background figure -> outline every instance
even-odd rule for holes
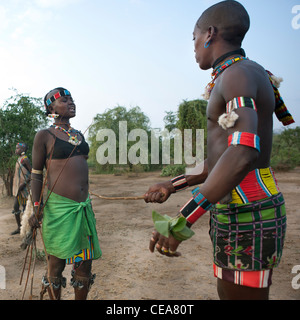
[[[13,196],[15,197],[14,202],[13,209],[12,213],[16,216],[15,217],[17,224],[17,229],[10,234],[12,235],[20,233],[21,222],[20,217],[21,212],[20,207],[22,206],[23,211],[25,210],[26,204],[28,198],[29,192],[29,187],[31,168],[31,164],[26,154],[28,147],[26,143],[21,142],[16,145],[15,153],[20,157],[16,160],[15,171],[13,185]]]

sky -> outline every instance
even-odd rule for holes
[[[33,97],[42,97],[53,88],[60,86],[67,88],[72,94],[77,107],[77,115],[71,122],[72,126],[83,132],[87,130],[96,115],[119,105],[128,109],[137,106],[149,117],[152,128],[164,128],[163,119],[167,111],[177,111],[180,103],[184,100],[201,99],[206,85],[211,79],[211,70],[204,71],[195,63],[193,38],[192,33],[197,20],[205,9],[220,1],[206,0],[0,0],[0,107],[12,94],[11,88],[17,89],[19,93],[27,94]],[[243,43],[243,47],[248,57],[284,79],[280,88],[281,95],[297,123],[292,128],[300,124],[300,90],[298,77],[300,69],[299,59],[300,49],[300,0],[240,0],[250,15],[251,25]],[[274,117],[274,128],[279,129],[283,127]]]

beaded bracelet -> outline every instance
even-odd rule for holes
[[[246,132],[242,132],[236,131],[228,137],[228,146],[232,145],[236,146],[237,145],[243,145],[251,147],[257,149],[260,153],[260,138],[255,134]]]
[[[188,186],[189,188],[189,186],[186,179],[185,175],[181,174],[183,175],[180,175],[172,179],[171,180],[172,183],[174,187],[176,192],[179,191],[186,189]]]
[[[199,187],[197,187],[192,191],[193,197],[180,209],[180,213],[185,217],[188,222],[192,224],[196,222],[205,212],[209,210],[212,205],[201,193]]]

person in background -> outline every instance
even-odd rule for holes
[[[16,144],[15,154],[19,156],[16,162],[13,183],[13,192],[14,200],[13,209],[12,213],[14,214],[17,224],[17,229],[10,234],[12,235],[19,234],[21,226],[21,211],[20,209],[21,205],[24,212],[29,194],[30,184],[31,164],[29,159],[26,154],[28,148],[27,144],[23,142],[20,142]]]

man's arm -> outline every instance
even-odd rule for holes
[[[252,167],[254,162],[258,159],[259,153],[257,149],[246,145],[238,144],[228,146],[228,147],[219,159],[207,178],[205,182],[200,188],[203,195],[212,203],[216,203],[220,200],[242,181]],[[254,110],[243,108],[244,109],[235,111],[239,117],[235,125],[227,130],[228,137],[235,132],[257,134],[257,115]]]
[[[144,200],[148,203],[148,202],[152,202],[163,203],[169,198],[172,193],[176,193],[175,188],[171,180],[165,182],[156,184],[150,187],[144,196]],[[189,175],[184,175],[188,186],[192,186],[200,184],[204,182],[207,177],[208,173],[207,162],[205,159],[201,164],[196,167],[191,171],[190,171]]]
[[[226,110],[225,123],[222,123],[222,128],[226,131],[228,139],[228,146],[216,161],[205,182],[198,189],[193,192],[193,196],[188,202],[180,211],[190,224],[195,223],[211,206],[211,205],[220,201],[236,187],[242,181],[249,171],[253,169],[260,153],[259,142],[259,138],[257,134],[258,121],[256,104],[255,103],[257,87],[257,83],[252,73],[243,67],[228,69],[214,90],[214,94],[225,101],[226,105]],[[219,119],[223,117],[217,105],[210,105],[208,113],[216,116],[211,118],[212,125],[216,127],[218,121],[220,123],[216,117],[220,116]],[[214,154],[213,146],[210,144],[210,154]],[[245,98],[234,99],[240,97],[246,97]],[[208,131],[208,136],[212,133]]]

